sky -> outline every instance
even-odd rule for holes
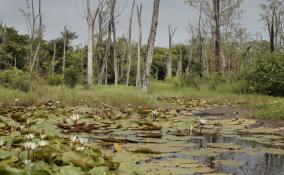
[[[86,43],[87,37],[87,24],[84,12],[85,4],[85,0],[42,0],[42,4],[43,18],[46,29],[43,37],[48,40],[53,39],[58,37],[66,25],[69,30],[76,32],[79,37],[73,44]],[[198,12],[185,3],[184,0],[161,0],[160,5],[160,12],[158,29],[156,41],[156,45],[161,46],[168,46],[168,26],[171,25],[178,28],[173,40],[174,43],[184,43],[190,40],[190,35],[188,31],[189,21],[194,25],[198,17]],[[27,27],[23,16],[19,9],[25,9],[25,0],[0,0],[0,17],[7,25],[15,27],[21,34],[27,34]],[[242,6],[244,13],[239,21],[251,36],[254,37],[256,33],[262,33],[263,37],[266,38],[267,33],[264,28],[263,22],[259,20],[260,4],[265,2],[265,0],[244,0]],[[126,35],[128,31],[129,17],[132,4],[132,0],[117,0],[118,3],[117,10],[123,13],[117,19],[117,30],[118,36]],[[136,4],[143,4],[142,20],[143,36],[143,43],[146,43],[149,34],[150,28],[153,5],[153,0],[136,0]],[[138,34],[138,28],[136,10],[133,19],[134,19],[133,26],[133,40],[137,40]],[[99,0],[91,0],[95,8]]]

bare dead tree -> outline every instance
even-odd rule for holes
[[[182,51],[182,45],[180,44],[179,50],[180,54],[177,67],[176,76],[181,76],[182,74],[182,68],[183,70],[182,64],[182,60],[183,56]]]
[[[143,6],[141,3],[139,8],[139,6],[137,6],[137,12],[138,22],[139,30],[137,48],[137,66],[136,83],[136,87],[140,87],[141,85],[141,54],[142,38],[142,10]]]
[[[93,85],[93,59],[94,55],[93,50],[94,42],[93,37],[94,39],[94,26],[97,15],[99,11],[99,7],[101,6],[98,6],[96,11],[94,12],[91,8],[90,0],[86,0],[87,14],[88,32],[88,49],[87,74],[87,80],[88,88],[91,89],[92,89]]]
[[[66,50],[67,36],[66,37],[67,29],[65,25],[64,29],[63,38],[63,57],[62,72],[63,76],[64,76],[66,61]]]
[[[192,45],[190,45],[188,51],[189,49],[188,60],[188,61],[186,69],[186,73],[188,74],[190,72],[190,68],[192,63],[193,57],[193,52]]]
[[[108,82],[107,79],[108,79],[107,74],[107,62],[110,55],[110,51],[111,39],[112,30],[111,29],[111,25],[112,25],[110,21],[109,20],[108,31],[108,35],[106,43],[106,49],[103,63],[101,71],[99,76],[98,83],[98,84],[102,84],[103,78],[104,77],[105,81],[106,86]],[[105,77],[103,76],[105,75]]]
[[[279,33],[282,28],[283,24],[284,10],[284,0],[268,0],[266,4],[261,4],[262,13],[260,14],[262,19],[265,23],[269,34],[270,44],[270,51],[273,52],[275,51],[276,43],[277,45],[277,40]]]
[[[52,62],[52,73],[51,73],[53,78],[54,74],[54,69],[55,65],[56,51],[56,41],[54,41],[53,47],[54,45],[53,49],[53,53]]]
[[[126,83],[127,87],[129,85],[129,81],[131,69],[132,53],[131,45],[132,31],[132,27],[133,15],[135,4],[135,0],[133,0],[133,1],[130,17],[129,24],[128,39],[128,66],[126,79]]]
[[[201,0],[185,0],[190,3],[191,6],[201,11],[205,16],[208,20],[212,28],[213,37],[214,41],[215,63],[215,70],[220,73],[224,73],[224,72],[226,68],[226,61],[223,53],[223,56],[222,54],[222,42],[221,28],[223,27],[227,27],[229,23],[233,23],[234,19],[238,16],[239,16],[241,12],[240,7],[242,0],[205,0],[199,1]]]
[[[169,38],[169,53],[167,63],[167,76],[165,77],[170,78],[172,77],[172,60],[173,62],[172,57],[172,40],[174,36],[177,29],[177,28],[172,29],[172,27],[170,26],[168,26]]]
[[[112,26],[113,42],[113,55],[114,69],[115,81],[115,85],[119,84],[118,83],[118,65],[117,50],[117,46],[116,42],[117,44],[116,32],[115,15],[116,0],[112,0],[111,3],[112,1],[111,9],[111,13],[110,18],[112,19],[110,19]]]
[[[34,0],[26,0],[26,9],[20,9],[20,10],[23,14],[24,15],[28,31],[29,31],[30,42],[29,53],[29,60],[30,72],[33,72],[34,67],[37,60],[39,51],[41,46],[41,41],[43,33],[42,17],[41,6],[41,0],[38,0],[38,13],[36,13],[35,7]],[[34,42],[36,38],[38,39],[38,43],[35,51],[34,48]]]
[[[160,4],[160,0],[154,0],[153,12],[152,17],[152,21],[149,38],[148,39],[147,54],[145,66],[144,70],[143,81],[142,90],[143,92],[147,92],[148,90],[148,86],[150,75],[151,68],[153,55],[154,48],[156,35],[158,25],[159,11]]]

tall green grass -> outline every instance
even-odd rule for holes
[[[33,87],[32,90],[26,93],[17,90],[13,90],[5,88],[0,87],[0,103],[7,105],[13,105],[17,104],[22,105],[36,105],[46,103],[51,101],[55,102],[58,101],[62,104],[67,105],[73,105],[84,104],[94,106],[99,103],[103,103],[118,107],[124,107],[130,104],[133,106],[146,106],[144,105],[155,106],[159,103],[149,95],[143,93],[138,89],[134,87],[118,86],[95,86],[93,90],[88,90],[81,86],[77,86],[75,89],[71,89],[65,86],[52,86],[44,85],[42,86]],[[16,103],[15,99],[20,99]]]
[[[84,105],[95,106],[101,103],[107,104],[116,107],[125,107],[129,105],[136,106],[171,107],[172,104],[168,104],[164,102],[157,101],[156,97],[161,96],[169,96],[190,97],[199,98],[232,104],[250,110],[250,116],[261,118],[276,119],[284,119],[284,98],[260,95],[256,94],[242,94],[237,91],[238,87],[238,83],[221,83],[213,90],[205,83],[203,84],[197,89],[193,87],[185,87],[177,86],[173,83],[169,82],[165,82],[151,81],[148,94],[142,93],[140,89],[135,87],[127,87],[123,85],[115,86],[110,85],[108,86],[95,86],[93,90],[88,90],[81,86],[77,86],[75,89],[71,89],[65,86],[36,85],[32,87],[32,90],[26,93],[17,90],[13,90],[1,87],[0,88],[0,103],[7,105],[36,105],[46,103],[50,101],[54,102],[59,101],[61,104],[75,106],[79,104]],[[18,103],[14,99],[19,99]]]

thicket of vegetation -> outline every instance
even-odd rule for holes
[[[206,3],[202,1],[189,0],[184,4],[194,7],[199,14],[198,24],[190,24],[189,43],[174,44],[174,34],[180,30],[169,26],[169,48],[155,47],[153,54],[153,62],[150,66],[150,79],[172,83],[179,87],[192,87],[197,90],[206,85],[210,91],[215,91],[221,84],[229,84],[232,93],[257,93],[267,95],[284,96],[284,55],[282,51],[283,35],[281,19],[284,15],[283,4],[281,0],[270,0],[261,5],[262,11],[261,16],[268,30],[270,41],[262,40],[262,33],[255,37],[250,37],[245,28],[238,23],[238,18],[242,16],[241,0],[231,1],[221,1],[217,0],[212,3]],[[30,21],[28,26],[30,33],[26,35],[20,35],[15,28],[0,24],[0,80],[1,86],[27,92],[31,91],[36,84],[56,86],[63,84],[73,89],[77,85],[90,88],[94,85],[121,84],[142,86],[144,80],[148,62],[149,52],[149,47],[138,42],[132,42],[131,27],[134,17],[135,2],[133,2],[128,33],[128,37],[116,36],[115,27],[116,14],[118,10],[115,6],[117,1],[101,1],[96,10],[96,14],[90,14],[87,8],[87,17],[93,19],[93,24],[88,25],[94,33],[91,43],[87,45],[71,45],[71,41],[77,38],[76,34],[65,27],[58,38],[49,41],[42,39],[45,27],[42,19],[41,0],[35,2],[27,1],[27,7],[22,11],[26,20]],[[142,5],[137,7],[138,19],[142,26],[141,16],[143,11]],[[37,13],[35,10],[31,11],[31,2],[34,9],[38,6],[38,18],[32,19],[32,13]],[[155,1],[153,16],[158,17],[157,13],[159,4]],[[219,14],[217,19],[213,14]],[[154,22],[151,27],[156,27]],[[273,14],[277,14],[277,20]],[[91,3],[87,1],[87,6]]]

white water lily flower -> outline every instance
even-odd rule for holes
[[[35,143],[31,143],[30,148],[32,150],[34,150],[39,146]]]
[[[4,146],[5,145],[5,141],[1,140],[0,141],[0,147]]]
[[[71,141],[72,143],[76,143],[78,139],[78,137],[76,136],[71,136]]]
[[[40,136],[41,141],[42,140],[46,138],[46,136],[47,135],[43,134],[41,135]]]
[[[76,123],[80,118],[81,117],[77,114],[75,115],[70,116],[71,120],[72,120]]]
[[[60,104],[60,101],[56,101],[56,104]]]
[[[23,161],[24,164],[28,164],[31,163],[31,160],[27,160],[27,159]]]
[[[17,98],[16,97],[15,102],[18,102],[20,100]]]
[[[47,104],[50,106],[53,104],[50,102]]]
[[[200,119],[200,121],[199,121],[201,125],[205,125],[207,122],[207,120],[205,119]]]
[[[156,115],[158,115],[158,111],[157,110],[153,110],[155,111],[152,111],[152,115],[158,116]]]
[[[30,133],[31,134],[26,135],[26,137],[28,140],[32,140],[34,138],[34,134]]]
[[[88,138],[79,138],[79,142],[81,145],[85,145],[88,141]]]
[[[31,149],[32,142],[25,142],[24,145],[25,149],[27,150]]]
[[[40,147],[44,147],[44,146],[48,145],[48,141],[44,140],[40,140],[38,143]]]
[[[80,152],[84,150],[86,148],[83,146],[76,146],[76,151],[80,151]]]

